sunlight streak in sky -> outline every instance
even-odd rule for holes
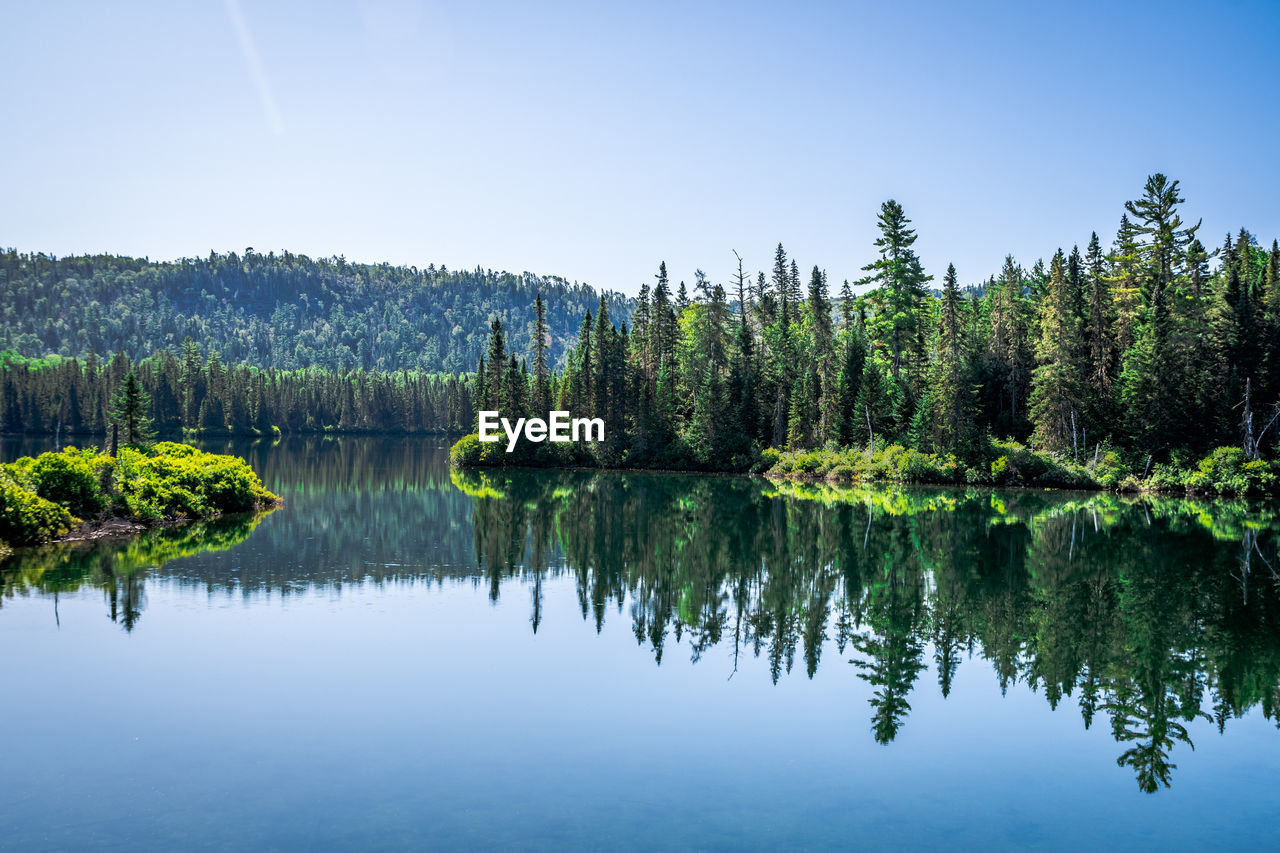
[[[274,134],[278,136],[284,134],[284,126],[278,110],[268,81],[250,32],[242,14],[238,0],[225,0],[228,12],[235,30],[240,47],[257,91],[262,107]]]

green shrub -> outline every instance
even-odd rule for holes
[[[992,449],[1002,454],[992,461],[989,467],[992,480],[998,485],[1051,487],[1084,489],[1097,487],[1097,480],[1086,468],[1072,461],[1059,458],[1050,453],[1032,450],[1015,441],[992,440]]]
[[[450,450],[450,460],[452,464],[460,466],[473,466],[479,463],[482,445],[477,434],[473,433],[463,437],[453,444]]]
[[[925,453],[912,449],[906,449],[896,457],[898,475],[895,479],[901,482],[916,483],[952,483],[957,481],[958,465],[954,456],[949,454],[941,456]]]
[[[1192,473],[1182,469],[1172,464],[1157,464],[1152,468],[1149,476],[1142,484],[1142,488],[1150,490],[1163,491],[1179,491],[1190,488]]]
[[[1179,484],[1191,491],[1199,491],[1243,495],[1271,493],[1275,489],[1277,477],[1273,465],[1262,460],[1245,461],[1244,450],[1238,447],[1218,447],[1199,462],[1195,470],[1177,478]]]
[[[146,452],[122,447],[117,459],[116,480],[120,498],[130,517],[148,520],[158,518],[199,517],[226,512],[245,512],[280,500],[264,488],[257,475],[245,461],[237,457],[207,453],[186,445],[163,441]]]
[[[791,474],[793,470],[794,454],[780,454],[775,448],[770,448],[769,451],[777,455],[777,461],[769,468],[769,473],[778,476],[783,476]]]
[[[1096,461],[1090,460],[1091,473],[1096,482],[1103,488],[1111,490],[1120,489],[1125,480],[1131,473],[1126,465],[1121,460],[1119,454],[1112,450],[1098,455]]]
[[[1049,469],[1046,459],[1030,450],[1016,441],[1004,441],[996,440],[992,442],[994,449],[1002,453],[991,465],[992,478],[998,483],[1008,485],[1025,485],[1032,484],[1045,474]]]
[[[792,467],[792,471],[799,474],[810,475],[820,473],[820,469],[824,460],[824,453],[821,451],[814,450],[800,453],[793,458]]]
[[[46,452],[37,457],[29,469],[35,492],[41,497],[67,508],[75,517],[88,518],[96,516],[106,508],[107,502],[102,489],[103,473],[112,470],[112,459],[104,455],[100,456],[91,450],[78,451],[72,447],[60,452]]]
[[[68,531],[74,522],[68,510],[22,487],[4,472],[0,472],[0,541],[15,545],[38,544]]]

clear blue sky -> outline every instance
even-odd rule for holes
[[[954,260],[964,282],[996,272],[1006,252],[1028,262],[1098,233],[1109,243],[1123,207],[1155,170],[1181,180],[1191,219],[1203,217],[1206,243],[1217,246],[1226,230],[1246,226],[1267,244],[1280,233],[1280,3],[673,3],[275,2],[209,0],[179,3],[9,2],[0,25],[5,120],[0,145],[0,245],[64,254],[100,251],[168,258],[252,247],[360,260],[536,271],[634,293],[665,258],[675,278],[691,282],[695,267],[727,282],[738,249],[751,269],[767,268],[779,240],[806,269],[819,263],[836,283],[872,260],[877,206],[897,197],[920,231],[918,250],[933,275]]]

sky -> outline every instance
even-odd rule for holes
[[[61,255],[104,252],[170,259],[252,247],[361,261],[536,272],[634,294],[665,259],[675,280],[692,282],[695,268],[727,284],[740,251],[749,271],[768,270],[779,241],[807,272],[816,263],[838,284],[875,258],[876,214],[882,201],[895,197],[913,220],[925,269],[939,278],[950,261],[966,283],[996,273],[1006,253],[1027,264],[1098,234],[1109,244],[1124,206],[1157,170],[1181,181],[1188,219],[1203,219],[1204,243],[1219,246],[1226,232],[1246,227],[1267,245],[1280,234],[1280,109],[1280,3],[600,3],[194,0],[180,3],[20,2],[7,3],[0,29],[0,90],[7,118],[0,126],[0,245]]]

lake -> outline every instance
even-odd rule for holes
[[[976,489],[837,488],[752,479],[628,473],[451,471],[441,440],[341,438],[268,442],[203,442],[204,449],[244,454],[285,505],[270,513],[153,531],[129,541],[23,551],[0,566],[0,637],[3,673],[0,846],[5,849],[662,849],[1213,848],[1280,846],[1280,587],[1280,516],[1275,503]],[[3,459],[48,448],[48,442],[5,440]]]

